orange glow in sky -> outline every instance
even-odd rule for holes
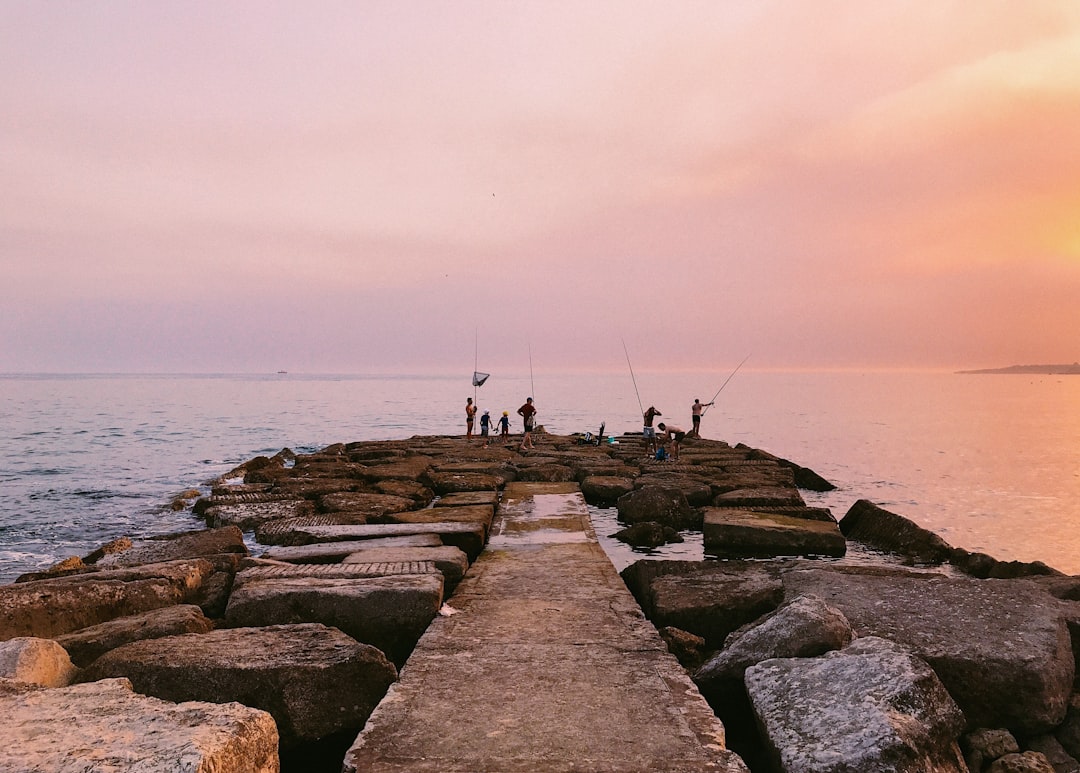
[[[490,368],[525,368],[527,347],[547,367],[623,367],[622,339],[645,367],[728,369],[752,351],[758,368],[983,367],[1080,360],[1080,6],[1071,0],[973,3],[879,2],[474,2],[157,3],[57,4],[12,0],[0,11],[0,371],[409,372],[470,368],[478,340]]]

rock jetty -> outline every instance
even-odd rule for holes
[[[124,537],[0,589],[0,771],[338,771],[371,759],[391,771],[401,723],[427,723],[424,734],[475,744],[468,770],[631,770],[820,771],[1080,771],[1080,692],[1075,691],[1080,637],[1080,580],[1036,563],[1005,562],[953,547],[902,516],[861,500],[839,521],[826,509],[807,505],[801,492],[832,487],[812,471],[757,449],[701,439],[685,440],[678,462],[649,459],[637,434],[589,444],[583,436],[537,435],[534,451],[446,436],[336,444],[315,453],[256,457],[209,484],[192,506],[193,530],[147,540]],[[593,541],[585,504],[617,510],[622,540],[656,546],[699,531],[705,556],[693,562],[646,557],[623,569],[619,588],[632,594],[633,611],[600,581],[588,599],[612,611],[638,643],[597,641],[600,613],[584,613],[567,571],[594,574],[591,555],[559,547]],[[520,657],[501,680],[519,673],[529,701],[508,701],[483,732],[463,733],[465,716],[492,714],[454,702],[453,678],[484,681],[483,662],[461,668],[482,644],[485,657]],[[618,712],[598,664],[645,657],[648,674],[669,674],[652,686],[626,684]],[[582,504],[539,515],[521,498],[506,506],[507,486],[553,485]],[[592,739],[560,730],[560,721],[592,700],[613,714],[589,725]],[[548,552],[506,552],[506,518],[544,537]],[[515,703],[542,717],[526,745],[512,742]],[[663,721],[682,716],[670,730],[635,725],[658,700],[674,700]],[[683,746],[665,763],[659,739],[677,737]],[[541,624],[544,615],[578,615],[567,628]],[[479,763],[490,746],[508,755],[490,769]],[[470,625],[452,624],[456,604],[468,608]],[[535,618],[507,628],[524,603]],[[404,712],[404,696],[422,706],[428,691],[432,706]],[[545,572],[563,583],[545,598]],[[652,651],[657,631],[671,654]],[[514,607],[497,604],[501,594],[522,600]],[[512,580],[510,559],[526,570]]]

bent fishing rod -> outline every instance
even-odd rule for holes
[[[731,373],[713,396],[709,402],[709,405],[702,410],[702,415],[705,415],[718,396],[735,375],[750,357],[752,355],[748,354],[744,359]]]

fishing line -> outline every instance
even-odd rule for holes
[[[621,339],[632,379],[638,403],[639,403],[639,410],[643,416],[644,412],[634,374],[625,341]]]
[[[751,356],[749,353],[744,359],[727,378],[720,387],[709,402],[710,404],[714,402],[722,390]],[[706,414],[710,406],[706,406],[702,411],[703,416]]]

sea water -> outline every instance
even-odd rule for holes
[[[596,432],[604,422],[607,434],[640,431],[640,409],[654,403],[667,421],[688,429],[692,399],[709,400],[731,372],[658,372],[645,369],[638,372],[495,374],[480,388],[471,386],[471,373],[448,376],[235,375],[5,375],[0,383],[0,582],[90,550],[117,536],[149,536],[201,526],[189,511],[173,512],[167,504],[181,490],[200,487],[246,459],[286,448],[307,453],[337,442],[463,433],[466,396],[497,418],[505,409],[519,432],[517,409],[528,395],[535,397],[540,423],[553,433]],[[763,449],[815,470],[839,487],[828,494],[803,493],[809,504],[829,507],[839,519],[856,500],[866,498],[934,530],[952,544],[1007,560],[1042,560],[1065,572],[1080,571],[1080,377],[888,372],[758,372],[744,368],[726,385],[703,419],[703,436]],[[694,543],[667,549],[679,557],[693,556]]]

